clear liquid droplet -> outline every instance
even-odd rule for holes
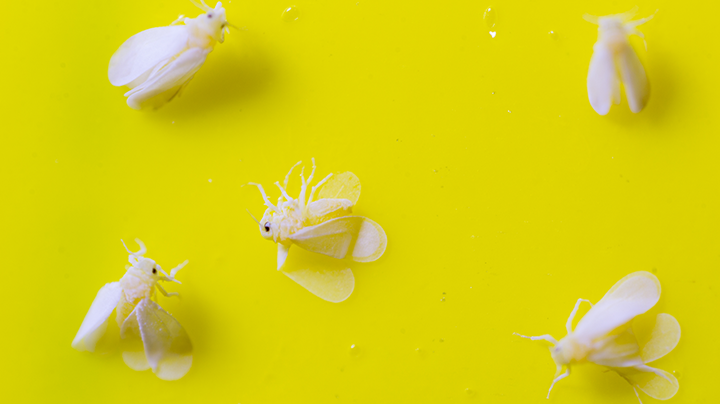
[[[550,30],[548,34],[550,35],[551,39],[556,40],[558,39],[558,34],[554,31]]]
[[[362,354],[362,349],[356,344],[352,344],[350,347],[350,355],[355,358],[359,358]]]
[[[298,9],[297,6],[293,5],[285,9],[282,14],[281,18],[285,21],[289,22],[298,20],[300,14]]]
[[[492,8],[487,8],[484,12],[483,16],[483,20],[485,21],[487,28],[491,30],[495,27],[496,23],[496,13],[494,9]]]
[[[473,390],[469,388],[466,388],[465,391],[467,397],[471,397],[475,396],[476,392]]]

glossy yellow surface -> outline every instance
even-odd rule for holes
[[[655,272],[664,290],[655,312],[666,311],[677,318],[684,332],[678,348],[656,365],[677,375],[681,388],[673,404],[712,400],[718,365],[717,321],[720,238],[718,86],[717,5],[689,6],[672,1],[602,2],[469,1],[437,2],[357,0],[235,1],[225,5],[229,21],[238,26],[212,53],[183,96],[155,112],[134,112],[107,79],[108,59],[124,40],[143,29],[168,24],[181,13],[194,16],[200,12],[186,1],[63,2],[42,0],[4,3],[0,39],[3,51],[2,144],[0,155],[2,187],[3,324],[1,382],[3,402],[144,403],[543,403],[555,369],[544,344],[514,337],[511,333],[564,335],[565,320],[579,296],[596,301],[622,276],[641,269]],[[352,170],[364,186],[356,212],[380,223],[388,235],[388,250],[377,263],[350,264],[357,281],[353,295],[340,305],[322,301],[275,270],[276,246],[262,239],[246,208],[258,216],[264,211],[258,190],[243,183],[281,181],[292,163],[316,157],[319,175]],[[69,346],[99,287],[122,276],[127,256],[119,239],[145,241],[149,256],[168,269],[188,258],[191,263],[177,275],[184,284],[166,286],[183,297],[158,299],[186,328],[195,346],[194,366],[180,382],[166,382],[126,367],[117,351],[102,355],[77,352]],[[602,118],[590,108],[584,83],[597,28],[582,19],[584,13],[601,15],[628,10],[638,3],[640,18],[661,11],[643,27],[649,52],[634,38],[651,80],[652,94],[646,110],[635,116],[624,102]],[[630,386],[617,376],[592,365],[579,367],[552,392],[551,403],[637,403]],[[490,6],[497,11],[493,39],[482,13]],[[266,186],[275,201],[278,189]]]

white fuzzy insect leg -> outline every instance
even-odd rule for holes
[[[639,396],[639,392],[638,394],[637,390],[635,386],[633,386],[633,389],[640,404],[643,404]]]
[[[565,378],[570,375],[570,368],[568,367],[565,373],[562,374],[554,379],[548,392],[547,399],[549,399],[550,394],[555,384],[559,381]]]
[[[283,197],[289,202],[293,200],[287,193],[285,189],[285,188],[282,187],[279,182],[276,181],[275,184],[280,190]]]
[[[184,261],[170,271],[170,277],[174,277],[177,272],[189,263],[189,262],[190,261],[186,260]]]
[[[567,321],[566,326],[568,334],[572,333],[572,323],[581,303],[585,302],[589,303],[592,307],[592,303],[588,300],[580,298],[577,301]]]
[[[170,26],[175,25],[179,24],[179,23],[184,21],[185,17],[184,15],[180,15],[176,20],[169,24]]]
[[[316,185],[312,187],[310,195],[308,201],[308,205],[313,202],[315,193],[317,189],[323,185],[333,174],[331,174],[333,173],[329,174],[322,180]]]
[[[532,340],[544,340],[549,342],[554,345],[557,345],[557,342],[551,335],[547,334],[539,336],[527,336],[516,333],[513,333],[513,335],[516,335],[521,337],[524,338]]]
[[[293,165],[286,176],[284,180],[284,188],[287,188],[289,182],[289,178],[293,171],[295,167],[296,167],[302,163],[302,161],[300,161]]]
[[[174,296],[179,296],[179,293],[175,292],[169,293],[162,288],[162,286],[158,283],[156,283],[156,286],[161,293],[165,296],[167,297]]]
[[[660,369],[658,369],[645,365],[639,365],[632,367],[635,369],[639,371],[653,373],[663,378],[672,384],[672,380],[667,377]]]
[[[261,194],[266,206],[278,213],[280,213],[280,211],[276,206],[271,203],[263,188],[261,184],[253,183],[251,182],[246,185],[251,185],[256,186],[260,190]]]

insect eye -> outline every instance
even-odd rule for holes
[[[213,15],[211,14],[207,14],[208,19],[209,18],[212,18]]]
[[[153,268],[152,271],[153,274],[156,274],[157,272],[156,268]]]
[[[266,222],[264,226],[265,231],[268,232],[270,231],[270,223],[268,222]]]

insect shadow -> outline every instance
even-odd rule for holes
[[[243,32],[226,39],[226,43],[217,47],[208,57],[208,62],[195,76],[181,95],[165,106],[156,110],[155,117],[160,120],[172,119],[178,116],[187,117],[196,117],[206,115],[212,111],[219,110],[226,110],[228,105],[234,105],[241,106],[247,101],[255,98],[262,93],[274,77],[273,65],[261,46],[252,41],[252,36]],[[234,40],[238,42],[233,46],[223,46]]]

